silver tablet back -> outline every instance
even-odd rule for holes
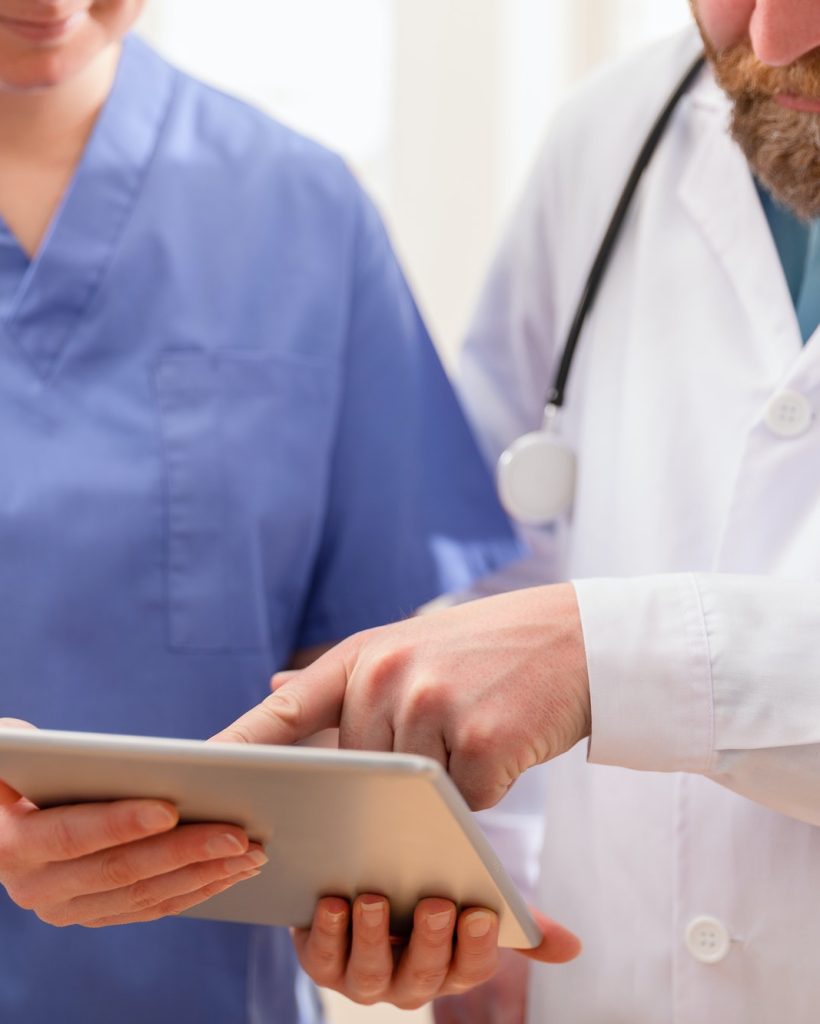
[[[318,896],[381,893],[391,900],[393,930],[407,931],[418,899],[433,896],[452,898],[460,907],[486,906],[500,913],[500,945],[523,948],[539,943],[539,930],[451,781],[435,762],[415,757],[294,748],[254,747],[81,734],[0,730],[0,776],[40,806],[135,797],[163,798],[176,804],[184,821],[220,821],[237,823],[263,844],[270,859],[259,876],[217,896],[189,912],[189,916],[248,923],[304,926],[309,924]]]

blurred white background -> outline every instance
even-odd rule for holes
[[[426,317],[446,359],[451,360],[463,335],[495,243],[540,142],[550,114],[576,82],[593,67],[689,22],[688,0],[230,0],[150,0],[141,32],[173,61],[192,73],[250,101],[344,154],[379,202]],[[417,1016],[338,1005],[333,1001],[333,1021],[342,1024],[409,1022]]]

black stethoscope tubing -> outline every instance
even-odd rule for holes
[[[643,176],[664,136],[667,127],[680,102],[699,74],[705,63],[705,56],[701,53],[695,62],[691,65],[661,112],[647,137],[626,183],[607,229],[584,287],[567,339],[555,381],[547,399],[546,406],[559,410],[564,404],[567,385],[577,349],[586,321],[592,309],[609,266],[635,195]]]

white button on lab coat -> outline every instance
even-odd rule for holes
[[[780,392],[773,397],[767,409],[766,418],[766,423],[775,435],[782,438],[798,437],[808,430],[813,420],[813,410],[809,401],[804,397],[796,392],[787,390]]]
[[[731,944],[729,933],[723,923],[711,917],[706,916],[696,918],[691,922],[686,932],[686,944],[689,951],[696,960],[705,964],[716,964],[722,961],[729,953]]]
[[[820,1010],[820,427],[820,338],[803,347],[788,287],[748,167],[727,133],[728,103],[706,71],[679,109],[643,183],[578,353],[562,428],[579,455],[577,498],[571,524],[528,534],[543,559],[543,579],[577,579],[591,677],[593,738],[549,767],[539,905],[583,937],[586,953],[572,966],[538,968],[531,997],[530,1024],[816,1024]],[[601,75],[560,114],[489,282],[464,356],[462,385],[465,401],[492,460],[517,436],[537,428],[564,337],[592,258],[642,138],[698,47],[689,33]]]

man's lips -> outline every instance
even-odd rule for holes
[[[791,94],[782,93],[775,96],[774,98],[777,103],[785,108],[801,112],[810,113],[820,113],[820,100]]]

